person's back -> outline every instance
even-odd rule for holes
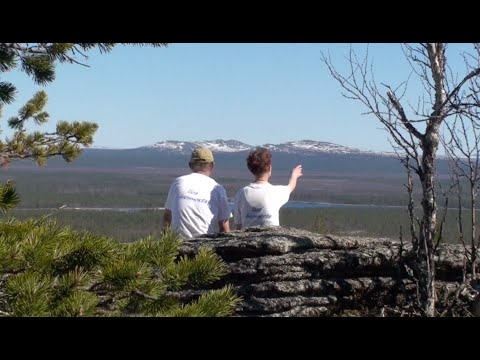
[[[239,205],[235,207],[235,224],[241,224],[242,228],[254,226],[260,226],[279,225],[279,209],[289,200],[290,190],[289,186],[278,185],[274,185],[268,183],[252,183],[238,191],[234,203]]]
[[[247,161],[247,165],[249,169],[255,177],[255,181],[237,192],[235,198],[234,221],[237,229],[241,229],[252,226],[279,226],[279,210],[284,204],[288,202],[290,194],[295,188],[298,177],[302,176],[302,169],[301,165],[294,168],[288,185],[273,185],[268,182],[271,175],[272,168],[271,161],[272,157],[268,149],[262,148],[258,148],[250,152]]]
[[[165,206],[164,224],[169,226],[175,232],[186,238],[192,238],[206,233],[225,232],[229,231],[228,220],[231,216],[230,206],[229,206],[225,189],[209,176],[213,167],[213,156],[208,149],[196,149],[192,155],[190,166],[194,173],[176,178],[170,188]]]

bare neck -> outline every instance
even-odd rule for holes
[[[269,177],[270,177],[269,173],[265,173],[255,177],[255,183],[268,183]]]

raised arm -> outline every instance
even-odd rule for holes
[[[292,169],[291,176],[288,185],[289,189],[290,187],[290,192],[293,192],[294,188],[295,189],[297,181],[298,178],[303,175],[302,172],[302,165],[299,165]]]

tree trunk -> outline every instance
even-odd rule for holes
[[[419,291],[420,303],[426,315],[431,317],[435,316],[435,261],[433,251],[437,231],[436,222],[437,208],[434,185],[435,177],[435,158],[439,143],[439,133],[440,125],[444,120],[446,115],[445,104],[447,100],[445,81],[445,63],[446,59],[444,55],[445,48],[445,44],[437,43],[428,43],[427,48],[435,91],[435,101],[433,105],[433,112],[430,117],[424,135],[421,139],[421,147],[423,151],[422,158],[422,171],[420,178],[422,183],[423,195],[422,203],[423,211],[423,217],[421,222],[417,253]]]
[[[471,224],[472,228],[471,241],[471,257],[470,261],[472,277],[472,281],[476,279],[476,268],[475,264],[476,260],[476,248],[475,244],[476,234],[476,198],[475,183],[471,183]]]
[[[417,244],[413,244],[415,253],[417,257],[418,270],[419,291],[420,303],[427,316],[435,316],[435,263],[433,254],[434,240],[436,235],[437,213],[437,206],[435,196],[434,176],[435,174],[435,158],[438,145],[438,126],[428,126],[425,137],[422,142],[422,148],[423,152],[422,159],[422,170],[420,177],[423,193],[422,205],[423,209],[423,217],[420,226],[419,240]]]

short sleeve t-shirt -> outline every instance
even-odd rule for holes
[[[195,173],[176,178],[170,188],[165,206],[166,209],[170,209],[172,213],[171,229],[186,238],[190,238],[198,236],[202,234],[218,232],[218,222],[224,220],[228,219],[232,216],[225,189],[214,180],[206,175]]]
[[[241,224],[242,228],[253,226],[271,226],[279,225],[279,210],[284,204],[288,202],[290,194],[290,187],[281,185],[273,185],[269,183],[260,184],[252,183],[237,192],[235,199],[234,218],[235,224]]]

